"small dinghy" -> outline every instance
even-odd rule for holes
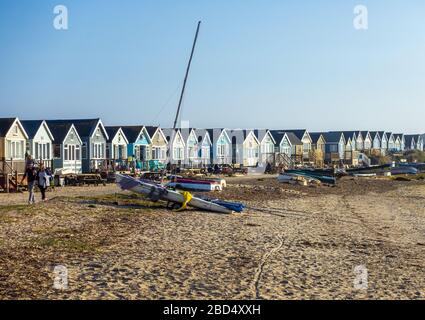
[[[126,190],[145,195],[152,201],[164,200],[169,202],[183,204],[187,203],[188,206],[208,211],[227,214],[231,214],[233,211],[226,207],[213,202],[204,200],[197,197],[191,197],[188,202],[187,199],[182,193],[167,189],[163,186],[149,182],[144,181],[140,181],[132,177],[119,174],[116,174],[116,183],[122,190]]]
[[[371,177],[375,177],[378,175],[375,173],[353,173],[352,175],[355,177],[366,177],[364,178]]]
[[[173,176],[171,179],[172,180],[165,185],[169,187],[186,190],[201,191],[222,191],[222,185],[219,181],[209,180],[191,179]]]

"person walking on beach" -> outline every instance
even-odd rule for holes
[[[37,172],[35,168],[32,164],[28,164],[26,167],[25,173],[21,181],[21,185],[26,177],[27,181],[27,182],[29,194],[28,204],[34,204],[35,202],[34,188],[36,183],[37,177]]]
[[[40,167],[39,171],[37,175],[37,180],[38,184],[42,197],[42,201],[44,201],[46,200],[46,196],[45,194],[47,189],[50,185],[50,176],[48,172],[46,170],[44,166],[45,165],[40,165]]]

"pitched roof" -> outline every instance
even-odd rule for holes
[[[192,132],[193,129],[195,131],[195,135],[196,137],[196,132],[194,128],[181,128],[180,131],[185,142],[186,141],[187,141]]]
[[[404,138],[405,136],[406,145],[410,146],[412,142],[412,140],[413,140],[415,144],[417,140],[416,135],[405,135]]]
[[[203,142],[203,140],[207,134],[211,143],[211,138],[207,129],[196,129],[196,134],[198,138],[198,143],[199,143]]]
[[[72,122],[59,122],[52,120],[47,120],[46,122],[56,142],[63,142],[66,136],[70,130],[72,126]]]
[[[146,129],[151,139],[154,136],[159,127],[160,126],[145,126]]]
[[[378,131],[371,131],[369,132],[373,141],[376,137],[378,134],[378,136],[380,140],[382,139],[381,136],[380,136]]]
[[[96,129],[97,126],[100,121],[99,117],[98,119],[75,119],[53,120],[48,120],[47,122],[50,128],[50,124],[69,124],[67,123],[73,124],[76,129],[77,130],[80,137],[91,137]],[[106,129],[104,133],[106,133],[107,136],[107,134]]]
[[[287,130],[286,129],[281,131],[293,133],[298,139],[302,140],[302,139],[307,131],[306,129],[303,129]]]
[[[265,137],[269,134],[271,137],[273,141],[273,143],[277,143],[276,142],[273,136],[270,131],[271,130],[265,129],[256,129],[253,131],[258,141],[261,143]]]
[[[216,128],[212,129],[205,129],[209,134],[211,140],[213,144],[217,143],[217,142],[219,138],[226,130],[223,128]],[[218,133],[219,134],[214,134],[214,132]]]
[[[365,139],[369,132],[370,135],[370,131],[360,131],[360,132],[362,135],[364,139]]]
[[[0,136],[5,136],[10,129],[12,125],[16,119],[17,118],[0,118]]]
[[[292,132],[288,132],[283,130],[272,130],[270,131],[275,140],[277,144],[280,144],[282,140],[285,135],[285,133],[288,138],[288,139],[292,145],[301,145],[303,144],[301,140]]]
[[[339,143],[341,139],[341,135],[345,139],[343,132],[328,132],[323,134],[327,143]]]
[[[349,139],[347,138],[351,138],[352,142],[355,135],[356,139],[357,138],[359,131],[329,131],[329,133],[339,133],[344,135],[344,139],[347,140]],[[311,133],[310,134],[311,136]]]
[[[324,137],[323,138],[325,141],[326,142],[325,138],[323,134],[324,133],[318,132],[311,132],[309,133],[312,140],[314,144],[318,144],[317,143],[320,138],[320,137]]]
[[[286,134],[289,140],[292,145],[303,145],[303,144],[300,138],[292,132],[286,132]]]
[[[129,142],[130,143],[135,143],[140,134],[143,128],[143,126],[122,126],[121,128],[123,131]]]
[[[105,129],[109,137],[108,142],[111,142],[121,127],[119,126],[105,126]]]
[[[108,137],[107,142],[112,142],[112,141],[115,137],[120,129],[121,129],[123,136],[123,137],[127,143],[129,143],[127,137],[122,129],[122,127],[118,126],[106,126],[105,129],[106,133],[107,131]]]
[[[173,136],[173,131],[176,133],[174,133],[175,135],[180,134],[181,136],[181,132],[180,129],[166,128],[162,129],[162,130],[166,138],[167,142],[170,142],[171,138],[172,134]],[[186,143],[183,138],[183,135],[182,138],[184,144]],[[175,137],[174,138],[175,140]]]
[[[43,120],[22,120],[21,123],[28,135],[30,139],[33,139],[35,136],[41,125],[43,124]]]

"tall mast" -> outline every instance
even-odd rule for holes
[[[196,32],[189,61],[187,67],[185,76],[181,93],[177,110],[176,116],[174,122],[173,129],[176,129],[179,116],[181,108],[182,101],[184,96],[185,89],[192,61],[196,45],[201,23],[201,21],[198,22],[198,23]]]

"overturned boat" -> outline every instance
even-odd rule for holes
[[[166,184],[167,187],[169,187],[186,190],[201,191],[222,191],[222,183],[216,180],[192,179],[175,176],[171,177],[171,181]]]
[[[116,174],[116,183],[122,190],[126,190],[145,195],[151,200],[155,202],[161,200],[179,204],[186,205],[199,209],[226,214],[230,214],[234,212],[227,207],[211,201],[206,200],[183,193],[165,188],[164,186],[149,182],[141,181],[129,176],[118,174]]]

